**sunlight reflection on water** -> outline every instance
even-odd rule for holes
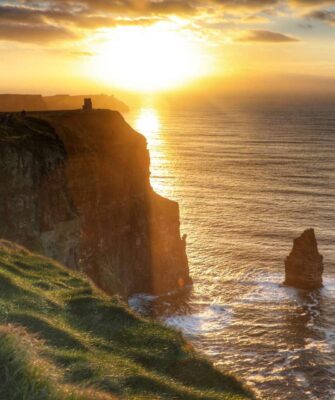
[[[149,108],[142,108],[139,112],[137,117],[135,121],[135,129],[142,133],[146,135],[147,139],[151,142],[157,140],[159,136],[160,126],[160,122],[158,114],[156,109],[148,107]]]
[[[261,399],[292,400],[334,400],[335,360],[335,249],[335,215],[333,211],[335,200],[335,113],[333,108],[306,109],[257,107],[253,110],[226,106],[219,109],[190,110],[166,110],[147,107],[126,117],[136,129],[147,137],[151,160],[151,184],[157,192],[179,202],[181,217],[181,231],[188,234],[187,252],[189,257],[191,274],[195,283],[193,290],[187,298],[153,299],[135,303],[149,314],[184,332],[192,341],[196,348],[206,353],[219,365],[233,372],[256,389]],[[325,260],[325,288],[310,294],[282,286],[285,257],[292,247],[292,239],[309,227],[315,227],[320,250]]]

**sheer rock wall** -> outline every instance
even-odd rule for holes
[[[130,127],[119,113],[106,110],[95,110],[91,112],[71,111],[0,115],[0,237],[11,240],[58,260],[71,268],[85,272],[98,286],[110,293],[119,293],[125,296],[141,292],[160,294],[179,289],[191,283],[184,240],[180,237],[179,207],[177,203],[157,195],[150,186],[150,160],[145,138]]]

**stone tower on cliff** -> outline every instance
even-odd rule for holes
[[[93,108],[92,102],[91,98],[85,98],[84,100],[84,104],[82,108],[85,111],[91,111]]]

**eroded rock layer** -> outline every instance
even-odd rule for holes
[[[184,241],[180,236],[178,203],[157,195],[150,186],[149,173],[150,161],[145,138],[130,127],[119,113],[106,110],[95,110],[91,112],[74,111],[0,115],[0,237],[12,240],[60,261],[71,268],[85,272],[104,290],[129,295],[140,292],[163,293],[183,287],[191,282]]]

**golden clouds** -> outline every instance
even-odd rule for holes
[[[257,29],[257,24],[265,23],[279,13],[292,18],[302,16],[312,7],[313,11],[308,11],[308,17],[333,24],[334,18],[334,10],[325,10],[321,7],[333,5],[335,1],[323,0],[318,1],[306,0],[161,0],[44,0],[38,2],[26,0],[18,1],[11,0],[0,6],[0,40],[12,40],[30,42],[70,41],[84,38],[93,31],[128,25],[149,25],[161,20],[177,17],[204,23],[209,22],[215,18],[218,23],[223,23],[232,16],[239,18],[241,23],[255,24],[254,28]],[[267,35],[262,33],[255,33],[252,37],[264,39],[271,38],[276,42],[276,36]],[[285,37],[281,39],[278,35],[278,41],[285,41]]]
[[[274,43],[280,43],[297,42],[301,41],[298,38],[288,35],[280,33],[267,30],[259,30],[255,29],[244,32],[236,37],[236,41],[241,42],[251,42]]]

